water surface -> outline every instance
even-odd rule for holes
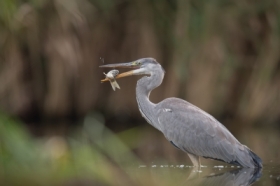
[[[157,182],[163,182],[162,186],[163,185],[194,185],[217,186],[224,186],[231,185],[229,186],[251,185],[260,186],[258,185],[273,186],[280,185],[280,165],[265,165],[263,169],[259,169],[242,168],[237,166],[225,165],[203,166],[199,169],[196,169],[191,166],[180,164],[182,165],[159,165],[154,164],[150,165],[139,165],[139,167],[134,170],[134,174],[146,174],[147,178],[146,182],[141,183],[148,183],[152,185],[161,185]]]

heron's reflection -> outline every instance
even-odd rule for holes
[[[223,173],[217,174],[213,174],[213,173],[207,176],[202,177],[198,176],[196,177],[192,175],[192,178],[187,180],[185,183],[188,185],[218,186],[246,186],[251,185],[258,180],[261,176],[261,169],[242,168],[240,169],[236,169],[228,171]]]

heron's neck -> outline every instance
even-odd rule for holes
[[[147,121],[149,123],[159,130],[160,130],[159,126],[157,124],[158,122],[156,117],[155,108],[156,104],[152,103],[149,99],[149,96],[152,90],[159,86],[162,82],[163,78],[163,73],[154,73],[150,75],[152,76],[145,76],[138,80],[136,90],[136,97],[139,108],[142,115]]]

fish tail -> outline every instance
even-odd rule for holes
[[[113,89],[115,91],[116,88],[120,89],[120,87],[116,81],[117,80],[113,80],[110,82]]]

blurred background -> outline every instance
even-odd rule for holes
[[[217,0],[211,1],[193,0],[14,0],[0,0],[0,173],[1,183],[20,184],[24,182],[31,184],[38,184],[43,182],[67,185],[85,184],[104,185],[133,185],[137,183],[147,184],[143,178],[152,177],[147,172],[134,174],[128,171],[129,167],[154,164],[192,164],[185,154],[175,149],[164,139],[163,135],[147,124],[139,112],[135,97],[135,88],[138,77],[125,78],[118,81],[121,90],[113,91],[109,83],[100,83],[104,71],[98,65],[112,63],[127,62],[145,57],[154,57],[162,65],[166,72],[163,84],[151,93],[152,102],[158,102],[168,97],[178,97],[184,99],[210,113],[228,128],[242,143],[247,145],[261,157],[265,164],[274,162],[279,164],[280,118],[280,3],[274,0],[260,1],[249,1]],[[163,184],[163,180],[153,177],[153,183]],[[203,161],[205,165],[212,161]]]

